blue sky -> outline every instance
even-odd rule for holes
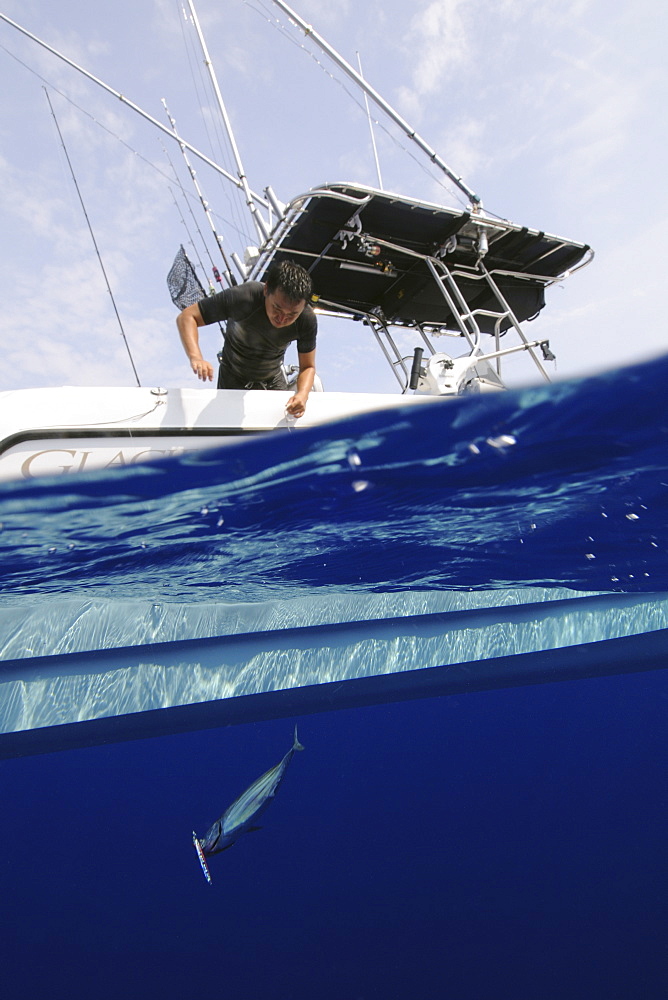
[[[548,306],[529,329],[534,336],[549,337],[557,358],[556,377],[572,377],[664,352],[665,335],[656,308],[664,288],[662,249],[666,223],[664,109],[666,100],[665,11],[655,0],[610,6],[605,0],[500,0],[339,1],[299,0],[294,8],[352,63],[359,51],[367,79],[482,197],[485,207],[515,222],[591,244],[597,252],[592,265],[548,293]],[[180,243],[211,270],[199,233],[208,229],[176,144],[113,97],[9,26],[0,22],[0,88],[13,97],[0,105],[0,224],[3,235],[1,388],[55,385],[133,385],[134,375],[43,87],[46,82],[142,385],[197,385],[178,343],[165,277]],[[270,183],[283,202],[323,181],[349,180],[377,184],[364,103],[353,87],[269,0],[199,0],[197,8],[252,189],[259,192]],[[3,12],[166,124],[163,97],[184,138],[231,170],[192,29],[176,0],[121,0],[109,6],[76,0],[4,0]],[[323,322],[317,360],[326,389],[394,390],[396,382],[361,327]],[[460,203],[405,137],[374,111],[384,187],[413,197],[449,205]],[[253,236],[234,187],[191,158],[227,250],[241,252]],[[220,336],[213,328],[202,336],[206,356],[214,360]]]

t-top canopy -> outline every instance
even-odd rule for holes
[[[504,331],[512,322],[505,316],[499,321],[499,302],[483,272],[488,272],[518,321],[534,317],[544,306],[544,288],[581,262],[591,249],[586,245],[562,239],[477,212],[447,208],[352,184],[338,183],[323,185],[292,201],[265,248],[256,272],[262,278],[271,260],[293,259],[311,272],[317,295],[329,309],[345,314],[376,315],[389,324],[411,326],[415,324],[461,332],[461,316],[471,311],[482,332]],[[452,275],[461,294],[454,303],[435,274],[446,270]]]

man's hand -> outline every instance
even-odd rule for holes
[[[298,418],[304,415],[308,396],[313,386],[315,375],[315,350],[307,353],[298,353],[300,370],[297,380],[297,391],[288,401],[286,407],[287,414],[292,417]]]
[[[309,395],[298,392],[289,399],[286,405],[286,410],[289,415],[295,418],[298,418],[304,415],[306,404],[306,396]]]
[[[210,363],[201,357],[197,358],[192,357],[190,360],[192,370],[201,381],[213,381],[213,368]]]

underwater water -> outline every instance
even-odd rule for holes
[[[666,724],[668,674],[664,671],[377,706],[0,762],[3,919],[0,972],[5,997],[82,998],[227,996],[270,1000],[450,997],[460,1000],[659,1000],[666,995],[668,959],[666,952]],[[200,835],[247,786],[288,752],[295,720],[305,751],[294,756],[275,800],[260,820],[261,830],[244,836],[229,850],[210,859],[211,886],[204,880],[190,839],[193,828]]]
[[[202,730],[0,761],[0,882],[5,916],[0,944],[0,982],[6,997],[95,998],[214,995],[272,1000],[400,1000],[417,997],[462,1000],[661,1000],[668,995],[666,823],[668,670],[649,671],[431,697],[368,704],[261,721],[256,717]],[[88,629],[82,650],[131,642],[133,616],[172,613],[171,638],[184,638],[199,609],[209,609],[200,634],[282,626],[370,619],[485,605],[486,616],[524,592],[536,606],[551,596],[614,594],[605,614],[620,621],[636,599],[661,642],[668,585],[666,359],[588,379],[353,418],[332,425],[262,438],[154,465],[3,485],[0,497],[0,650],[25,658],[46,639],[38,630],[72,603],[67,632]],[[192,844],[250,784],[288,752],[296,723],[302,745],[256,831],[209,861],[213,884],[205,882]],[[611,626],[595,603],[578,641],[606,639]]]

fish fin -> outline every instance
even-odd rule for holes
[[[297,726],[296,724],[294,729],[293,744],[293,748],[292,746],[293,751],[301,751],[305,749],[303,745],[299,741],[297,733]]]

